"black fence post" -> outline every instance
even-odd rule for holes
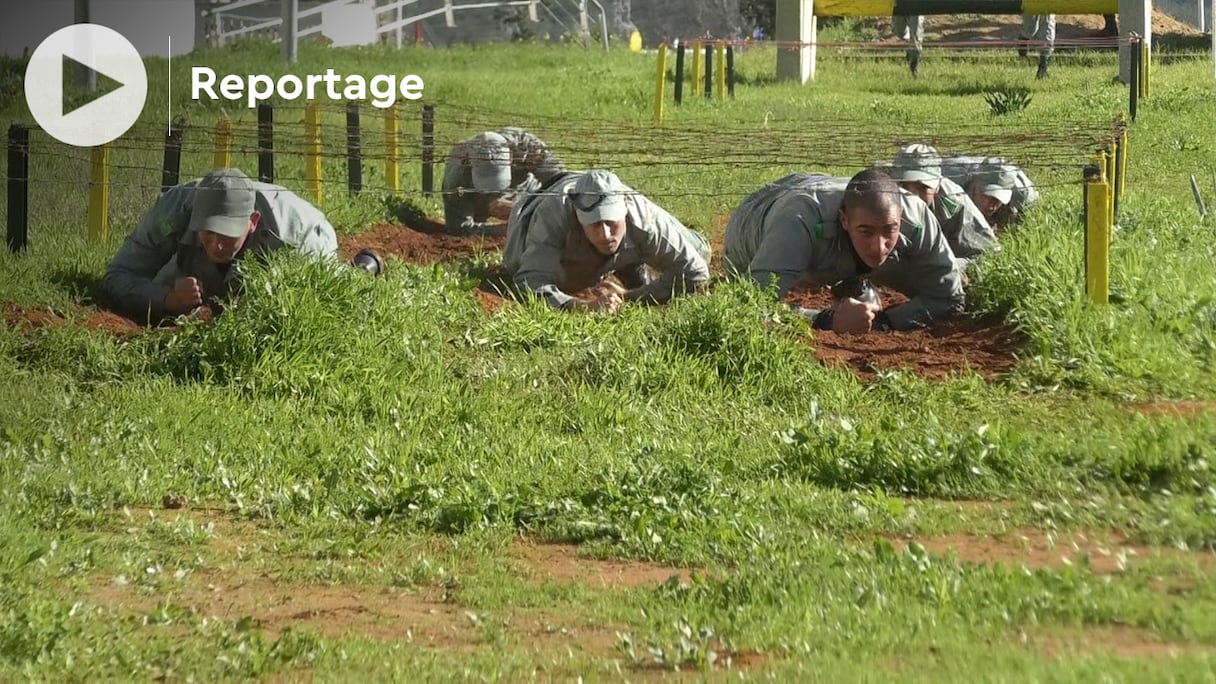
[[[434,106],[429,104],[423,106],[422,115],[422,190],[425,196],[432,196],[434,189],[433,165],[434,153]]]
[[[161,190],[162,194],[178,184],[180,180],[181,152],[182,148],[182,131],[176,127],[171,126],[166,134],[163,157]]]
[[[1138,40],[1134,39],[1129,39],[1130,67],[1129,90],[1129,116],[1132,121],[1136,120],[1138,105],[1140,86],[1140,46]]]
[[[348,190],[351,195],[357,195],[362,190],[362,167],[360,143],[360,112],[358,103],[350,101],[347,105],[347,146],[348,168]]]
[[[707,43],[704,47],[704,95],[706,99],[712,99],[712,88],[714,71],[713,70],[713,44]]]
[[[684,78],[684,72],[686,45],[682,40],[678,45],[676,51],[674,97],[674,101],[676,105],[682,105],[682,98]]]
[[[7,200],[7,241],[10,251],[15,252],[26,249],[28,242],[29,129],[15,123],[10,126],[8,133],[8,158],[7,173],[8,177]]]
[[[733,45],[729,44],[726,47],[726,74],[728,94],[730,99],[735,99],[735,70]]]
[[[273,183],[275,174],[273,145],[274,133],[274,117],[273,106],[268,103],[261,103],[258,107],[258,180],[267,183]]]

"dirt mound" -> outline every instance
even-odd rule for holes
[[[362,248],[372,248],[385,258],[393,254],[407,263],[423,265],[469,258],[480,252],[499,251],[505,244],[505,237],[475,236],[453,236],[438,232],[425,231],[387,222],[357,235],[339,237],[339,256],[344,261],[348,261]]]
[[[1002,40],[1015,40],[1019,38],[1021,19],[1020,15],[991,15],[962,14],[927,16],[925,22],[925,41]],[[1105,23],[1102,15],[1057,15],[1057,41],[1064,41],[1101,36]],[[1153,36],[1171,34],[1186,37],[1197,37],[1205,35],[1201,30],[1179,21],[1159,10],[1154,9],[1152,19]],[[879,29],[886,38],[891,35],[889,18],[878,21]]]
[[[1132,407],[1135,411],[1149,415],[1157,415],[1179,417],[1195,417],[1210,412],[1216,413],[1216,402],[1192,401],[1183,401],[1181,402],[1160,402],[1136,405]]]
[[[1015,364],[1015,353],[1023,343],[1022,337],[997,315],[978,318],[961,317],[936,323],[923,330],[874,333],[866,335],[846,335],[818,330],[810,342],[818,359],[825,364],[848,366],[864,379],[873,379],[882,370],[907,369],[924,378],[943,379],[954,374],[973,371],[990,380],[1010,370]],[[825,289],[795,290],[786,300],[807,308],[825,308],[831,304],[830,293]],[[902,294],[881,287],[880,292],[886,307],[908,300]]]
[[[72,304],[67,311],[62,313],[53,310],[40,308],[29,308],[6,302],[0,304],[0,316],[10,326],[30,330],[51,326],[74,325],[118,335],[123,335],[142,332],[147,329],[129,319],[107,310]]]

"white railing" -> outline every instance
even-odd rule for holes
[[[527,7],[529,20],[539,22],[539,8],[543,8],[550,17],[569,32],[569,26],[555,15],[550,7],[539,0],[493,0],[477,2],[457,3],[452,0],[442,0],[444,6],[406,16],[406,8],[423,0],[396,0],[373,8],[376,19],[378,37],[393,36],[398,46],[403,44],[402,34],[404,29],[428,18],[444,15],[448,27],[456,27],[456,14],[463,11],[505,7]],[[220,47],[241,36],[261,35],[270,39],[281,39],[283,31],[282,13],[277,11],[276,16],[256,16],[239,11],[256,6],[265,8],[272,0],[236,0],[209,10],[214,40]],[[296,12],[297,22],[316,17],[307,27],[297,26],[296,38],[321,33],[320,15],[327,7],[349,4],[360,0],[332,0]],[[609,47],[606,13],[599,0],[590,0],[599,10],[603,44],[606,51]],[[572,0],[577,3],[581,33],[585,36],[588,32],[587,0]],[[383,16],[390,13],[396,15],[387,19]],[[282,3],[294,0],[277,0]]]

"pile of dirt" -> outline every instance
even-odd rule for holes
[[[440,230],[419,230],[397,224],[386,223],[377,225],[365,232],[351,236],[339,237],[339,256],[344,261],[349,261],[360,249],[371,248],[385,258],[394,255],[406,262],[413,264],[427,265],[439,262],[456,261],[474,256],[480,252],[500,251],[505,245],[505,237],[477,236],[454,236],[445,234]]]
[[[9,326],[29,330],[62,325],[75,325],[116,335],[126,335],[146,331],[145,327],[129,319],[107,310],[79,305],[71,305],[68,311],[63,313],[43,308],[24,307],[4,301],[0,306],[0,316]]]
[[[819,360],[828,365],[843,365],[852,369],[864,379],[874,379],[880,371],[907,369],[924,378],[943,379],[959,373],[974,372],[991,381],[1012,369],[1016,362],[1015,353],[1023,344],[1023,337],[999,316],[974,318],[964,316],[935,323],[925,329],[910,331],[894,331],[861,335],[847,335],[818,330],[809,342]],[[823,288],[794,290],[786,300],[807,308],[825,308],[831,304],[830,292]],[[879,291],[885,306],[892,306],[908,300],[903,294],[881,287]]]

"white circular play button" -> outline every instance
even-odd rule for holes
[[[147,77],[143,62],[136,48],[122,35],[110,28],[95,24],[76,24],[56,31],[44,40],[31,55],[26,72],[24,85],[27,102],[32,116],[49,135],[66,144],[81,147],[92,147],[113,141],[130,129],[142,111],[147,96]],[[66,74],[72,74],[77,63],[96,72],[98,89],[91,100],[65,112],[63,82]],[[117,87],[109,90],[110,82],[116,83]]]

